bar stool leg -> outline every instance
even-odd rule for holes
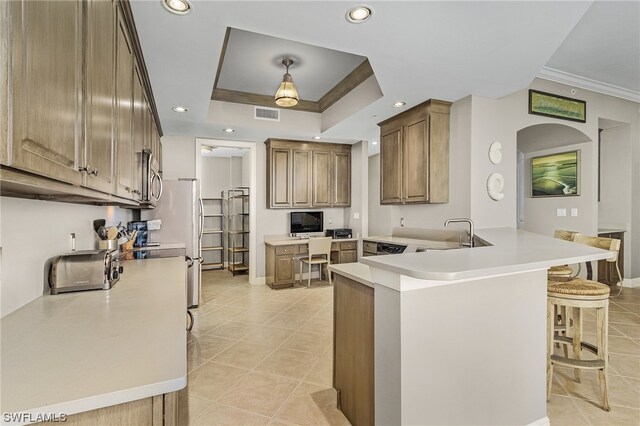
[[[604,360],[604,367],[598,371],[599,375],[599,381],[601,398],[603,402],[603,409],[606,411],[610,411],[608,396],[607,382],[608,364],[608,299],[604,308],[597,308],[596,313],[597,328],[596,333],[596,338],[598,350],[598,359]]]
[[[581,354],[582,346],[581,348],[582,336],[582,309],[576,307],[574,308],[567,308],[572,310],[572,317],[573,321],[572,332],[572,336],[574,359],[579,360],[581,359]],[[575,381],[578,383],[581,383],[581,370],[575,367],[574,372]]]
[[[551,362],[551,355],[553,354],[554,344],[554,337],[555,312],[555,305],[549,301],[547,303],[547,402],[551,401],[550,400],[553,380],[553,365]]]

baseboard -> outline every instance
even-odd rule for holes
[[[550,420],[549,418],[545,416],[546,417],[537,420],[529,424],[528,426],[550,426]]]
[[[627,287],[631,288],[640,287],[640,277],[635,277],[637,278],[627,278],[623,279],[623,287]]]
[[[254,282],[249,284],[253,285],[266,285],[266,277],[256,277]]]

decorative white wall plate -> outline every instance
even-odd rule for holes
[[[493,164],[498,164],[500,163],[502,159],[501,144],[500,142],[493,142],[490,146],[489,152],[489,156],[490,160]]]
[[[499,173],[493,173],[488,177],[487,182],[487,193],[493,200],[498,201],[504,198],[503,189],[504,191],[504,176]]]

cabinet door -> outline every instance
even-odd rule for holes
[[[331,182],[331,159],[332,153],[329,151],[313,151],[313,207],[330,207],[332,199],[331,192],[332,187]]]
[[[450,132],[449,127],[450,123],[449,114],[432,112],[427,123],[427,129],[429,136],[429,168],[428,172],[429,180],[429,203],[443,203],[448,202],[449,196],[449,136]]]
[[[402,183],[403,203],[423,203],[428,201],[428,168],[429,166],[427,128],[427,118],[425,117],[406,124],[404,128],[404,138],[402,148],[402,170],[403,178]]]
[[[268,181],[270,181],[269,195],[270,203],[269,207],[291,207],[292,203],[291,183],[292,153],[290,149],[274,148],[270,150],[270,166],[267,172],[269,174]]]
[[[120,7],[118,5],[117,12],[116,47],[116,103],[117,129],[116,133],[117,169],[117,194],[126,198],[132,198],[133,184],[133,151],[132,147],[133,87],[133,57],[131,45],[126,26]]]
[[[12,29],[12,90],[13,132],[10,152],[12,157],[9,161],[12,166],[26,171],[79,185],[83,180],[83,173],[78,171],[79,160],[83,155],[81,124],[82,116],[81,103],[82,87],[81,76],[83,44],[82,39],[82,15],[83,3],[79,1],[11,1]]]
[[[374,425],[374,415],[374,293],[372,288],[339,275],[335,275],[334,286],[334,381],[333,386],[338,392],[339,403],[340,409],[352,425]]]
[[[380,204],[396,204],[402,202],[402,138],[403,134],[401,126],[390,129],[382,129],[380,153]]]
[[[345,152],[335,152],[333,155],[333,182],[332,205],[339,207],[351,206],[351,153]]]
[[[355,250],[342,250],[340,253],[340,263],[350,263],[357,262],[357,251]]]
[[[293,199],[293,207],[310,207],[312,204],[312,160],[311,151],[305,150],[296,150],[294,149],[292,153],[293,157],[292,187]]]
[[[86,98],[86,125],[84,166],[87,170],[86,186],[108,193],[114,192],[114,165],[115,161],[114,154],[115,89],[115,4],[110,1],[93,0],[86,3],[87,7]]]
[[[275,271],[274,284],[278,285],[281,284],[294,283],[294,256],[288,254],[286,255],[282,255],[276,256],[275,261]]]
[[[132,135],[133,177],[132,175],[134,198],[141,201],[142,195],[142,151],[144,147],[144,138],[145,134],[144,121],[144,104],[142,80],[138,66],[134,64],[133,88]]]

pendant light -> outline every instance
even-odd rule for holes
[[[286,66],[286,72],[283,77],[283,79],[275,95],[275,101],[278,106],[285,107],[292,107],[297,105],[299,101],[298,93],[292,78],[289,72],[289,66],[293,64],[293,60],[287,58],[282,60],[282,64]]]

